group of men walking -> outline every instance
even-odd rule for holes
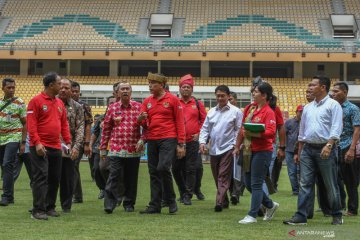
[[[314,198],[314,179],[320,179],[327,194],[326,198],[334,224],[342,224],[342,210],[339,187],[341,179],[345,183],[348,199],[348,215],[357,215],[358,205],[359,164],[355,157],[355,148],[360,132],[360,109],[347,100],[348,86],[343,82],[338,82],[332,87],[332,100],[329,95],[330,79],[317,75],[309,85],[309,105],[296,107],[296,118],[287,120],[284,126],[277,121],[276,99],[269,84],[256,83],[251,91],[256,102],[247,108],[245,114],[230,102],[233,96],[227,86],[221,85],[215,88],[217,105],[207,113],[202,102],[193,97],[194,80],[191,75],[186,75],[179,80],[180,98],[172,94],[166,89],[167,78],[160,74],[149,73],[147,78],[151,95],[141,103],[131,100],[131,83],[123,82],[114,85],[114,94],[105,114],[97,120],[91,133],[92,118],[90,107],[79,101],[80,85],[55,73],[48,73],[43,77],[44,91],[32,99],[27,108],[21,99],[14,97],[15,83],[14,79],[4,79],[2,83],[4,98],[0,103],[0,158],[2,165],[4,191],[0,205],[5,206],[14,202],[14,161],[17,151],[24,153],[28,134],[29,149],[31,158],[31,184],[33,195],[32,218],[43,220],[60,215],[55,209],[57,193],[60,187],[60,203],[64,213],[70,213],[72,202],[83,202],[79,169],[79,163],[83,154],[91,156],[94,161],[92,172],[100,191],[99,198],[104,198],[104,211],[109,214],[122,202],[125,211],[132,213],[135,209],[140,158],[147,142],[148,168],[150,179],[150,202],[140,214],[158,214],[166,206],[171,215],[178,211],[173,181],[173,176],[179,190],[181,203],[191,206],[193,194],[200,199],[204,198],[199,188],[199,178],[202,174],[202,163],[200,155],[209,149],[211,168],[217,190],[214,211],[219,212],[230,206],[227,191],[231,190],[231,203],[238,204],[241,181],[233,181],[233,166],[240,163],[246,172],[245,186],[253,194],[250,214],[238,223],[254,223],[261,203],[265,206],[264,220],[271,220],[279,204],[270,200],[264,182],[272,159],[271,152],[276,152],[276,131],[280,134],[279,160],[285,156],[293,194],[298,196],[298,210],[292,218],[283,222],[287,224],[306,224],[312,217],[309,201]],[[264,120],[266,133],[255,133],[243,129],[242,123],[256,123]],[[269,156],[269,165],[261,163],[261,156]],[[241,155],[243,150],[250,153],[250,158]],[[261,147],[260,139],[269,138]],[[261,110],[263,105],[270,115]],[[283,135],[286,131],[286,145]],[[248,143],[251,150],[247,151]],[[275,100],[275,105],[270,104]]]

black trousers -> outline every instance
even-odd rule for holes
[[[95,180],[94,169],[94,152],[91,156],[91,157],[88,158],[89,165],[91,177],[94,181]]]
[[[30,186],[32,186],[31,168],[31,164],[30,153],[28,152],[29,153],[24,153],[20,155],[18,154],[15,160],[14,175],[14,182],[17,180],[20,175],[23,164],[24,164],[30,181]]]
[[[282,167],[282,162],[278,161],[278,158],[276,158],[274,164],[273,169],[271,173],[271,181],[273,185],[276,190],[278,189],[278,182],[280,175]]]
[[[75,165],[73,160],[67,157],[63,157],[62,160],[61,176],[60,185],[60,200],[62,209],[71,209],[72,203],[72,199],[74,187],[74,183]]]
[[[81,201],[83,200],[83,195],[81,181],[80,171],[79,166],[80,168],[80,162],[82,158],[84,149],[82,147],[79,151],[79,156],[75,161],[75,166],[74,183],[74,199]]]
[[[229,190],[230,194],[233,197],[235,197],[239,200],[240,195],[242,195],[244,191],[245,187],[245,173],[242,167],[241,172],[241,177],[240,181],[236,180],[233,175],[234,173],[232,170],[232,176]],[[236,164],[242,165],[242,149]],[[234,164],[234,158],[232,161],[232,164]]]
[[[184,158],[180,159],[175,158],[173,164],[172,169],[172,173],[179,190],[180,196],[186,195],[191,198],[194,193],[194,189],[196,180],[196,168],[199,149],[199,143],[194,141],[186,143],[186,155]]]
[[[176,157],[177,138],[166,138],[168,139],[152,140],[148,140],[148,167],[150,178],[151,199],[149,203],[149,207],[160,210],[162,197],[166,203],[170,204],[175,202],[176,197],[173,186],[173,181],[172,177],[171,170],[172,163]]]
[[[37,155],[35,147],[30,147],[31,159],[31,164],[33,184],[32,193],[33,191],[33,212],[45,212],[48,210],[55,209],[56,205],[55,204],[60,181],[62,160],[62,154],[60,149],[57,149],[46,147],[47,155],[42,157]]]
[[[118,201],[118,199],[121,194],[119,191],[120,189],[120,183],[123,183],[124,188],[123,199],[123,207],[134,207],[136,201],[137,193],[138,175],[139,169],[140,157],[131,158],[109,157],[110,167],[110,173],[106,185],[105,190],[105,194],[104,207],[108,209],[114,209]]]
[[[105,190],[106,182],[106,180],[100,170],[100,161],[102,161],[100,158],[100,154],[98,153],[94,153],[92,154],[93,160],[93,169],[95,182],[99,190]]]
[[[347,149],[340,150],[339,154],[340,160],[340,168],[343,181],[345,185],[348,198],[347,205],[347,210],[352,213],[354,214],[358,214],[358,208],[359,202],[358,191],[360,171],[360,162],[359,164],[360,159],[354,159],[352,163],[345,163],[344,158],[345,160],[345,155],[349,148],[345,148]]]
[[[195,176],[195,178],[194,193],[197,194],[201,192],[201,185],[203,174],[203,165],[201,155],[199,152],[197,155],[196,165]]]

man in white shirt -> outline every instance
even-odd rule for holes
[[[336,143],[340,138],[342,131],[343,121],[342,123],[343,112],[339,103],[329,97],[328,93],[330,88],[330,79],[323,76],[315,76],[310,84],[310,90],[315,98],[315,100],[304,107],[298,138],[299,144],[300,168],[300,189],[298,197],[298,209],[294,216],[290,219],[284,221],[284,224],[297,225],[305,225],[307,222],[307,207],[315,181],[316,172],[319,171],[324,181],[327,193],[328,200],[332,211],[331,214],[333,218],[332,225],[338,225],[343,223],[339,191],[337,180],[337,150]]]
[[[217,188],[215,212],[221,212],[223,208],[228,208],[229,204],[229,201],[226,193],[230,187],[233,155],[232,154],[236,141],[237,135],[242,124],[243,112],[235,106],[229,103],[230,91],[228,87],[224,85],[221,85],[215,88],[215,93],[218,105],[211,109],[208,113],[200,132],[199,142],[200,144],[200,152],[204,154],[207,141],[210,138],[210,147],[209,152],[212,172]]]

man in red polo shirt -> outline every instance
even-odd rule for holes
[[[199,135],[201,127],[206,117],[206,112],[203,103],[192,96],[194,83],[193,77],[189,74],[182,77],[179,82],[180,93],[181,95],[180,102],[184,113],[186,129],[186,156],[180,159],[176,159],[173,165],[172,170],[175,181],[179,187],[180,197],[185,205],[192,205],[191,199],[194,192],[196,177],[196,169],[197,161],[199,158]]]
[[[30,138],[30,147],[33,182],[32,188],[33,196],[33,203],[32,218],[42,220],[47,220],[48,216],[57,217],[60,215],[55,211],[56,198],[60,180],[62,157],[60,136],[69,149],[71,149],[71,140],[66,111],[63,103],[60,99],[55,97],[59,92],[61,84],[61,78],[57,73],[51,72],[44,75],[43,82],[45,88],[43,92],[33,98],[29,103],[27,111],[27,127]]]
[[[185,130],[183,110],[178,98],[170,93],[165,91],[164,86],[168,78],[162,75],[149,73],[147,78],[149,82],[149,90],[152,95],[144,100],[142,106],[141,113],[138,118],[138,122],[146,128],[146,137],[148,144],[148,165],[150,177],[151,199],[147,208],[139,213],[144,214],[161,213],[161,201],[164,200],[169,207],[169,213],[174,213],[178,210],[175,200],[176,196],[174,191],[171,170],[171,165],[175,158],[183,158],[185,155]]]

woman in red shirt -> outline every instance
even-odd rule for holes
[[[244,150],[244,162],[243,166],[246,173],[245,178],[246,188],[252,193],[251,206],[247,216],[238,223],[244,224],[248,224],[257,222],[256,218],[261,205],[262,203],[266,208],[266,212],[263,220],[267,221],[271,220],[279,204],[271,200],[262,190],[262,185],[270,164],[272,156],[273,147],[272,143],[276,132],[276,120],[274,111],[269,107],[269,102],[273,97],[273,88],[268,82],[262,82],[256,87],[252,93],[254,101],[244,114],[243,123],[250,123],[265,124],[265,130],[261,132],[255,132],[243,129],[242,135]],[[241,139],[237,144],[237,150],[240,145]],[[246,156],[248,156],[248,161],[246,160]]]

